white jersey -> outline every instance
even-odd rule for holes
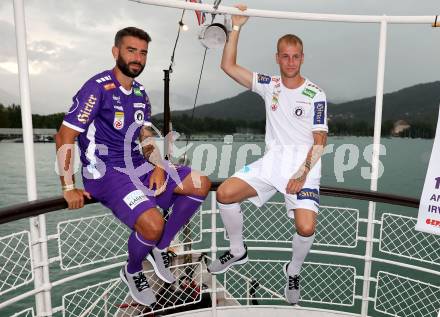
[[[301,86],[295,89],[290,89],[284,86],[280,76],[270,76],[254,73],[253,78],[252,90],[262,96],[265,102],[266,114],[266,145],[269,149],[275,146],[306,145],[310,147],[313,145],[313,131],[328,131],[326,107],[327,105],[325,93],[317,86],[307,79]]]
[[[304,161],[308,152],[314,143],[312,131],[328,131],[327,120],[327,103],[324,91],[307,79],[301,86],[295,89],[290,89],[284,86],[280,76],[269,76],[257,73],[253,73],[253,77],[252,90],[262,96],[265,102],[266,116],[266,132],[265,139],[267,155],[270,152],[276,152],[274,157],[282,158],[284,162],[279,165],[287,173],[295,172]],[[309,175],[313,178],[320,178],[321,165],[319,160]]]

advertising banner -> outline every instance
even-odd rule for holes
[[[436,134],[430,159],[419,207],[418,220],[415,229],[419,231],[440,235],[440,123],[440,111],[439,113],[439,118],[437,124]]]

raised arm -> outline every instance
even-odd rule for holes
[[[241,66],[236,63],[237,55],[237,50],[239,35],[241,27],[245,24],[249,17],[245,16],[233,15],[232,18],[233,30],[230,32],[228,40],[225,44],[222,57],[221,66],[222,70],[238,83],[244,86],[249,89],[253,88],[252,87],[252,78],[253,74],[247,69]],[[244,11],[247,9],[246,5],[240,4],[235,6],[242,11]]]

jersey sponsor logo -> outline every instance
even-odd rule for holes
[[[141,203],[149,200],[141,190],[135,190],[127,194],[123,199],[124,201],[130,209],[135,210],[133,209]]]
[[[118,110],[119,111],[123,111],[123,106],[119,105],[113,105],[114,109]]]
[[[305,109],[301,106],[296,106],[294,109],[294,115],[298,118],[303,118],[305,114]]]
[[[91,94],[88,99],[86,103],[84,105],[82,111],[81,109],[78,115],[77,114],[77,119],[80,123],[87,124],[88,121],[91,113],[93,109],[97,99],[96,98],[93,94]]]
[[[133,107],[136,108],[141,108],[145,109],[146,105],[143,103],[133,103]]]
[[[133,90],[135,95],[138,96],[142,96],[142,93],[140,88],[136,87],[134,87]]]
[[[302,94],[308,97],[313,99],[316,94],[316,92],[308,88],[305,88],[302,92]]]
[[[121,103],[121,97],[119,96],[112,95],[113,102],[114,101],[118,102],[116,103],[119,104]]]
[[[271,77],[263,74],[257,74],[257,79],[258,83],[265,84],[269,84],[271,81]]]
[[[115,129],[120,130],[124,127],[124,112],[115,112],[114,121],[113,125]]]
[[[106,91],[111,90],[116,88],[116,85],[112,82],[113,83],[109,83],[105,85],[104,84],[104,88]]]
[[[314,118],[313,120],[314,124],[324,124],[325,118],[325,101],[321,101],[319,102],[315,102],[314,105]]]
[[[318,189],[305,188],[304,187],[301,191],[297,193],[297,199],[300,200],[307,200],[305,199],[311,200],[319,204],[319,193]]]
[[[106,77],[102,77],[96,80],[97,83],[100,83],[111,80],[111,76],[104,76]]]
[[[140,125],[144,123],[144,114],[143,110],[137,110],[134,115],[135,122]]]

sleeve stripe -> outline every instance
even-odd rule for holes
[[[152,126],[152,123],[150,122],[144,122],[144,124],[142,125],[147,126]]]
[[[328,132],[328,128],[327,126],[323,126],[319,125],[314,127],[313,126],[312,131],[321,131]]]
[[[85,131],[85,129],[78,127],[64,120],[62,123],[64,125],[72,129],[81,133]]]

